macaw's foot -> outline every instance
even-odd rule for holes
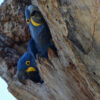
[[[36,53],[36,58],[41,65],[42,60],[43,61],[44,60],[42,55],[39,53],[37,55]]]
[[[48,58],[44,57],[39,53],[36,55],[37,63],[44,64],[50,68],[50,69],[54,69],[54,67],[52,63]],[[52,56],[52,53],[51,54]],[[55,54],[55,56],[56,56],[56,55]]]

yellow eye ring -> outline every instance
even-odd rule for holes
[[[30,24],[28,23],[30,23],[30,20],[28,19],[26,19],[26,23]]]
[[[30,61],[26,61],[26,65],[30,65]]]

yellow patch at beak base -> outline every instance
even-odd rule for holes
[[[30,67],[25,71],[28,72],[33,72],[31,71],[35,72],[37,70],[35,68],[31,67]]]
[[[35,26],[39,26],[42,25],[38,23],[33,20],[31,16],[31,23]]]

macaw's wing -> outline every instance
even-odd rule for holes
[[[35,43],[33,39],[30,39],[28,43],[27,51],[32,53],[36,59],[36,54],[38,53],[38,49],[37,51]]]

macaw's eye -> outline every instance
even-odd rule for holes
[[[30,24],[28,23],[30,23],[30,20],[28,19],[26,19],[26,23]]]
[[[26,61],[26,65],[30,65],[30,61]]]

